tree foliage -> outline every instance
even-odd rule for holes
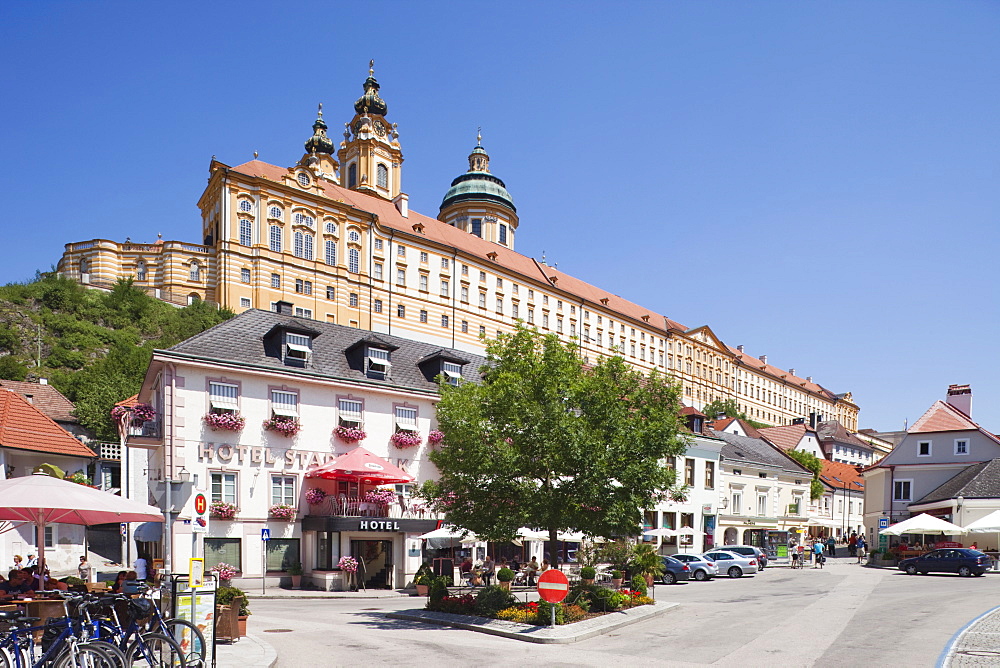
[[[739,410],[736,400],[731,398],[725,399],[720,398],[710,402],[703,407],[701,412],[705,414],[710,420],[719,415],[723,415],[729,418],[737,418],[742,420],[757,429],[768,427],[770,425],[753,420],[746,413]]]
[[[825,490],[823,485],[819,478],[822,468],[822,461],[816,456],[809,452],[798,450],[789,450],[784,453],[814,474],[810,487],[810,499],[816,499],[821,498]]]
[[[77,405],[76,413],[82,424],[104,440],[118,440],[117,431],[108,414],[112,406],[138,391],[154,348],[169,347],[233,316],[232,312],[201,301],[180,309],[150,297],[130,279],[119,280],[109,292],[88,289],[71,280],[53,273],[38,273],[33,281],[0,286],[0,378],[16,380],[45,378]]]
[[[656,371],[646,377],[617,357],[605,358],[589,368],[578,359],[576,347],[522,326],[487,345],[488,365],[484,367],[482,383],[469,383],[456,387],[443,383],[437,421],[445,435],[445,445],[429,456],[440,472],[439,480],[425,483],[421,493],[445,513],[448,521],[488,540],[511,540],[521,525],[548,530],[553,542],[558,531],[576,531],[595,536],[636,535],[641,531],[641,509],[652,507],[675,482],[675,472],[661,464],[665,457],[684,454],[688,443],[680,434],[679,389]]]

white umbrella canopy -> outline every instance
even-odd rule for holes
[[[526,540],[548,540],[548,532],[535,530],[526,527],[522,527],[517,530],[516,535],[519,539]]]
[[[1000,510],[997,510],[969,524],[965,528],[966,531],[972,533],[1000,533]]]
[[[463,538],[467,536],[475,536],[472,533],[456,527],[446,525],[432,531],[419,536],[420,539]]]
[[[644,531],[642,535],[644,536],[648,536],[673,537],[678,535],[677,530],[672,529],[668,528],[657,528]]]
[[[89,525],[122,522],[164,521],[163,514],[155,507],[82,485],[59,479],[42,473],[0,481],[0,520],[24,521],[35,524],[41,537],[45,525],[55,523]],[[39,541],[39,578],[44,590],[44,541]]]
[[[936,517],[924,513],[900,522],[878,532],[884,535],[898,536],[904,534],[932,534],[943,533],[947,535],[960,535],[966,533],[966,529]]]

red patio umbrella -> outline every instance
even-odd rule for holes
[[[384,459],[377,456],[361,447],[339,457],[333,461],[307,472],[305,477],[341,480],[346,480],[375,485],[414,482],[414,477]]]

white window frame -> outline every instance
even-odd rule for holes
[[[456,386],[460,384],[462,377],[462,365],[453,362],[443,361],[441,372],[446,378],[446,382]]]
[[[291,475],[283,475],[273,474],[271,477],[271,505],[289,505],[293,507],[297,505],[297,498],[296,494],[297,486],[297,476]]]
[[[362,428],[364,407],[363,401],[355,399],[343,398],[338,398],[338,426],[349,427]]]
[[[892,502],[911,502],[913,499],[913,479],[893,479]],[[909,493],[906,498],[898,498],[897,493],[897,485],[900,485],[904,483],[908,485],[907,490]]]
[[[312,350],[310,346],[310,337],[299,334],[288,333],[286,336],[286,357],[298,360],[307,361],[311,358]]]
[[[742,515],[742,491],[733,491],[731,494],[731,514],[736,515]]]
[[[970,453],[970,439],[966,438],[954,439],[954,454],[957,456],[968,456]],[[959,452],[959,444],[964,444],[964,452]]]
[[[366,351],[366,373],[380,373],[387,377],[391,371],[391,355],[390,351],[384,349],[369,347]]]
[[[348,271],[352,273],[360,273],[360,250],[355,248],[350,248],[348,252],[349,259],[348,264]]]
[[[218,502],[223,502],[232,504],[238,506],[239,502],[239,494],[238,475],[236,472],[222,471],[209,471],[209,495],[211,503]],[[231,494],[227,492],[227,488],[231,488]],[[217,485],[219,490],[218,495],[216,492]]]
[[[298,417],[298,393],[294,391],[273,389],[270,391],[271,411],[274,416]]]
[[[325,262],[327,265],[334,266],[337,264],[337,250],[336,241],[328,238],[325,242]]]
[[[417,432],[418,409],[416,407],[402,406],[394,406],[394,423],[396,431],[411,432]]]
[[[767,511],[768,501],[768,494],[764,492],[757,492],[757,504],[756,508],[758,517],[767,517],[768,515]]]
[[[248,247],[252,245],[252,222],[250,219],[242,218],[239,221],[239,230],[240,244]]]
[[[933,450],[933,440],[926,440],[922,441],[917,441],[917,457],[931,457]],[[927,446],[927,451],[925,455],[921,453],[922,446],[926,444]]]
[[[237,412],[239,409],[239,385],[217,381],[209,381],[209,396],[210,408],[219,410]]]

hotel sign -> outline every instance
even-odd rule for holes
[[[378,531],[400,531],[400,526],[398,521],[374,520],[361,520],[359,524],[359,530]]]

